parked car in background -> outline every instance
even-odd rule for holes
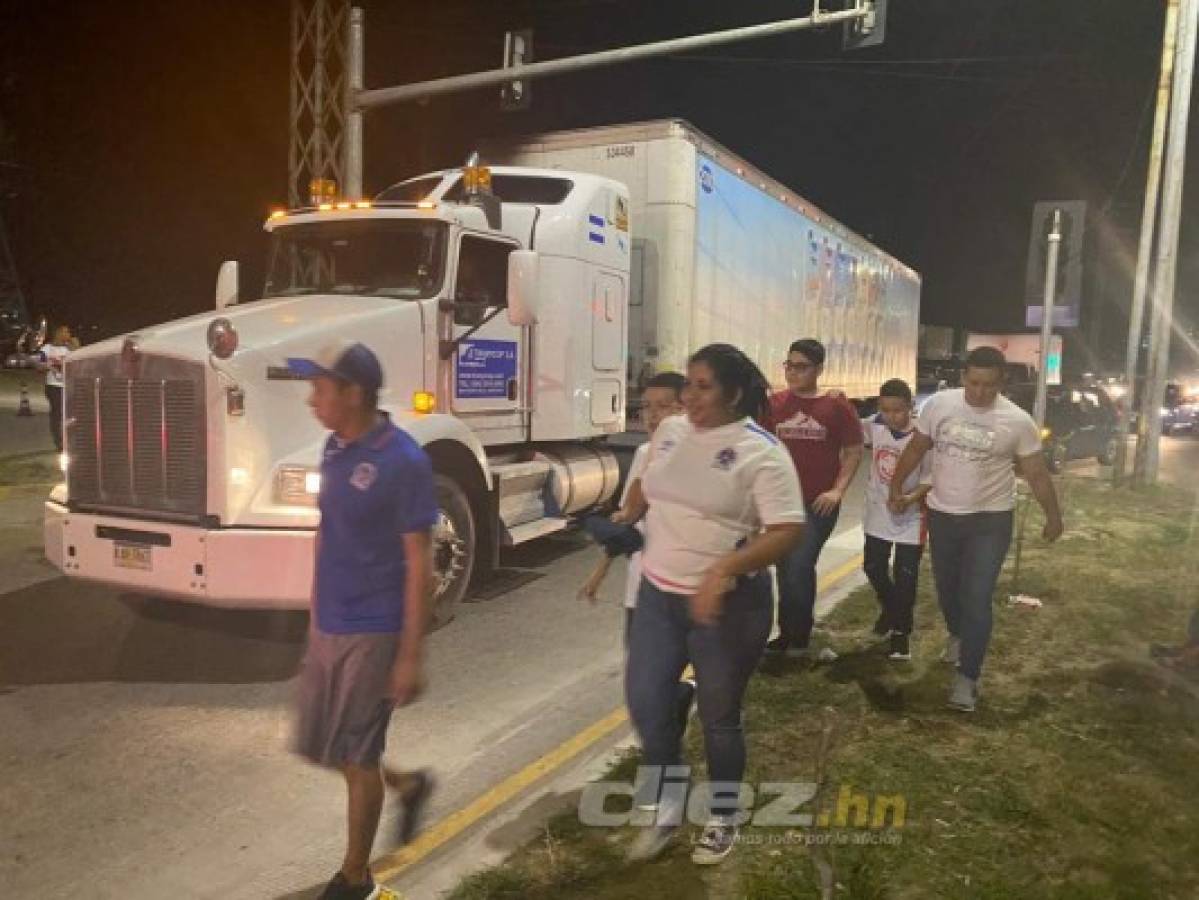
[[[1115,458],[1118,436],[1119,409],[1104,389],[1091,385],[1069,384],[1048,387],[1045,422],[1042,432],[1042,441],[1047,464],[1052,472],[1059,473],[1067,461],[1092,457],[1104,465],[1110,465]],[[1006,391],[1009,398],[1031,414],[1035,405],[1036,385],[1020,384],[1009,386]]]
[[[1182,433],[1194,433],[1199,419],[1199,399],[1186,386],[1172,382],[1167,384],[1161,412],[1161,432],[1164,436]]]

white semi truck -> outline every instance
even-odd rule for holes
[[[381,406],[427,450],[433,462],[442,514],[435,532],[438,624],[449,620],[472,575],[495,563],[500,549],[557,531],[615,494],[620,471],[609,441],[623,432],[630,385],[656,369],[681,369],[689,352],[716,339],[741,345],[778,382],[787,346],[795,337],[817,335],[829,344],[829,381],[854,397],[870,397],[885,377],[914,377],[920,281],[916,274],[681,121],[555,133],[492,148],[488,166],[473,164],[400,182],[371,199],[273,213],[266,225],[272,246],[263,299],[237,304],[235,262],[221,267],[215,311],[155,326],[76,351],[66,360],[66,478],[45,503],[46,556],[71,577],[212,605],[303,607],[310,594],[322,431],[305,406],[307,387],[289,376],[284,360],[313,353],[333,337],[361,340],[378,352],[386,371]]]

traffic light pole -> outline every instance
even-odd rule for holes
[[[1056,283],[1059,250],[1061,242],[1061,210],[1055,208],[1053,212],[1052,227],[1047,238],[1047,258],[1040,343],[1040,364],[1038,369],[1034,416],[1038,429],[1044,428],[1047,399],[1048,373],[1052,337]]]
[[[1143,427],[1139,429],[1135,475],[1139,484],[1151,485],[1157,482],[1160,460],[1161,408],[1168,379],[1169,356],[1173,330],[1173,308],[1186,154],[1187,133],[1196,45],[1196,30],[1199,25],[1199,0],[1181,0],[1178,24],[1178,34],[1162,192],[1162,212],[1153,287],[1153,298],[1148,356],[1149,370],[1142,398]]]
[[[1148,278],[1158,207],[1164,149],[1177,40],[1179,0],[1167,0],[1161,62],[1138,252],[1129,322],[1124,372],[1126,391],[1124,396],[1123,411],[1118,424],[1118,439],[1113,468],[1113,483],[1120,484],[1125,476],[1128,442],[1134,405],[1139,353],[1143,335]],[[1145,418],[1141,415],[1139,421],[1142,434]]]
[[[809,16],[632,46],[444,78],[412,84],[366,90],[360,86],[346,90],[346,120],[357,114],[358,148],[356,155],[346,154],[345,184],[362,185],[361,115],[364,111],[398,103],[420,100],[435,96],[508,83],[565,74],[672,54],[700,50],[735,42],[771,37],[811,29],[829,27],[844,23],[876,21],[876,0],[852,0],[849,9],[830,11],[821,8],[822,0],[816,0]],[[350,73],[361,73],[364,50],[361,28],[356,33],[351,25],[347,66]]]

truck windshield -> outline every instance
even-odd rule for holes
[[[445,266],[446,229],[443,223],[395,219],[345,219],[280,226],[273,231],[264,296],[273,297],[320,293],[355,295],[377,295],[413,300],[434,296],[441,287]]]

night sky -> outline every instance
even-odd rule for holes
[[[495,89],[371,112],[366,123],[366,183],[370,192],[426,169],[458,164],[478,137],[663,117],[683,117],[923,273],[923,321],[988,330],[1022,325],[1024,268],[1032,203],[1044,199],[1085,199],[1092,254],[1088,292],[1101,310],[1096,347],[1121,357],[1130,272],[1140,214],[1164,3],[1117,0],[892,0],[885,47],[843,54],[839,31],[736,44],[686,58],[661,59],[533,83],[532,110],[502,114]],[[289,21],[288,0],[0,1],[0,116],[3,120],[4,215],[26,297],[34,311],[111,333],[210,308],[216,268],[226,257],[243,260],[243,294],[259,293],[265,242],[259,226],[267,210],[286,200]],[[644,0],[366,0],[368,88],[494,67],[500,62],[504,28],[532,26],[538,59],[742,25],[807,12],[808,4],[787,0],[655,2]],[[1178,303],[1189,318],[1199,272],[1199,233],[1185,221]]]

